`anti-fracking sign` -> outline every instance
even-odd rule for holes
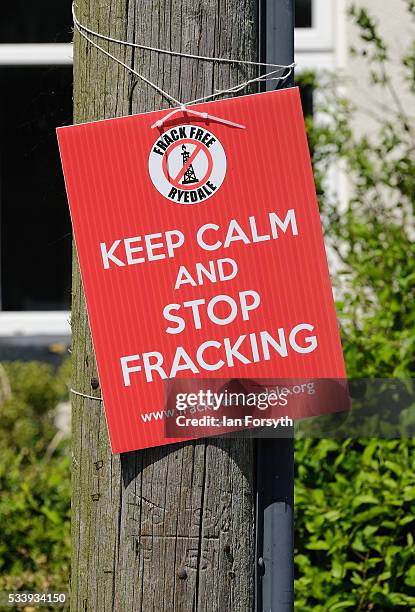
[[[243,125],[243,130],[208,118],[180,112],[155,130],[151,126],[166,115],[166,110],[60,128],[57,133],[112,450],[116,453],[178,441],[165,435],[165,385],[174,379],[208,379],[345,378],[345,371],[298,89],[294,88],[195,105],[193,109]]]

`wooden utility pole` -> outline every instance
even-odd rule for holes
[[[212,439],[111,456],[103,408],[100,402],[75,396],[73,400],[73,490],[71,611],[76,612],[162,612],[185,611],[251,612],[254,598],[254,462],[252,441]],[[257,0],[77,0],[76,9],[79,20],[92,29],[119,39],[206,56],[232,57],[255,61],[257,57]],[[168,107],[167,101],[75,33],[74,92],[74,116],[77,123],[142,112]],[[212,93],[213,88],[225,88],[256,75],[255,70],[204,61],[177,58],[96,40],[102,46],[177,98],[185,101]],[[99,397],[100,391],[76,253],[74,252],[72,322],[73,344],[73,387],[82,393]],[[137,321],[137,325],[146,325],[146,321]]]

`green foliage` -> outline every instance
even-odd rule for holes
[[[68,590],[70,553],[70,462],[68,442],[60,439],[53,422],[53,413],[58,401],[67,398],[68,364],[64,364],[55,376],[49,366],[44,364],[15,362],[3,364],[12,392],[0,406],[0,523],[1,527],[0,550],[0,590]]]
[[[11,452],[3,456],[0,465],[0,523],[2,527],[2,537],[0,543],[0,590],[68,590],[69,565],[70,561],[70,461],[69,456],[58,456],[46,461],[29,454],[21,453],[17,455]]]
[[[337,95],[337,81],[326,76],[321,94],[327,98],[321,110],[326,119],[318,125],[307,119],[307,130],[313,159],[317,190],[325,228],[326,240],[336,256],[335,274],[332,278],[340,297],[337,305],[348,377],[415,377],[415,227],[415,135],[413,126],[390,77],[398,69],[390,61],[390,52],[379,32],[376,20],[364,9],[351,6],[349,15],[359,29],[361,45],[352,52],[366,59],[372,87],[378,89],[378,100],[388,100],[387,107],[364,109],[375,128],[365,135],[356,135],[352,128],[355,110],[350,101]],[[412,535],[415,524],[415,442],[411,440],[323,440],[296,440],[296,610],[303,612],[358,610],[415,610],[415,548]],[[339,162],[347,175],[352,188],[349,200],[340,204],[335,196],[326,190],[324,178],[332,161]],[[415,94],[415,42],[402,54],[401,67],[406,83],[407,94]],[[415,10],[414,0],[406,0],[409,19],[413,21]]]
[[[296,488],[296,563],[299,576],[296,585],[296,609],[300,612],[321,612],[347,609],[360,610],[415,609],[415,560],[413,534],[415,523],[415,441],[383,440],[341,441],[327,439],[318,441],[307,440],[296,446],[297,479]]]
[[[3,364],[5,373],[12,383],[12,393],[0,405],[0,449],[12,449],[17,453],[22,449],[29,450],[37,455],[42,454],[56,432],[53,422],[53,411],[58,401],[67,396],[69,376],[68,365],[64,364],[59,371],[56,376],[52,375],[52,370],[49,365],[36,362],[12,362]]]

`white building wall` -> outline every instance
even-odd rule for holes
[[[380,87],[372,84],[369,79],[370,62],[364,58],[350,54],[349,47],[362,48],[368,44],[359,40],[358,30],[350,18],[343,15],[346,26],[345,30],[347,45],[345,61],[345,88],[347,95],[355,102],[357,109],[355,127],[358,133],[369,133],[377,129],[379,125],[373,117],[374,113],[381,120],[386,117],[390,110],[396,108],[396,104],[391,93]],[[415,21],[409,17],[405,0],[355,0],[356,7],[364,7],[378,22],[380,34],[387,43],[391,60],[389,67],[393,82],[393,86],[403,107],[407,110],[408,114],[415,116],[414,96],[409,93],[403,76],[404,72],[400,62],[402,56],[415,39]]]

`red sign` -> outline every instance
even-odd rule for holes
[[[150,127],[167,113],[162,111],[61,128],[58,137],[112,448],[115,453],[178,441],[164,437],[164,385],[175,378],[262,379],[291,378],[343,378],[345,372],[298,89],[294,88],[197,105],[196,110],[245,125],[243,130],[209,119],[179,113],[161,128]]]

